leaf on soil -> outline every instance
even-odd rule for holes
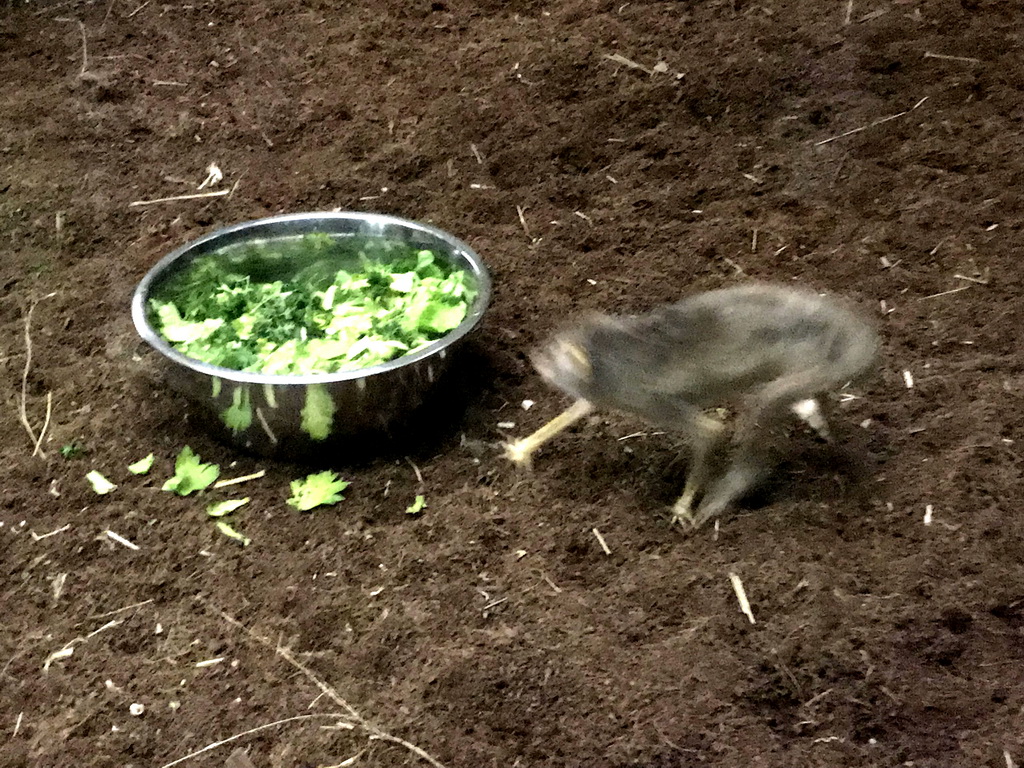
[[[207,515],[211,517],[222,517],[232,513],[249,502],[251,498],[248,497],[240,499],[232,499],[209,504],[206,509]]]
[[[287,504],[300,511],[307,511],[321,505],[330,505],[339,502],[345,498],[340,493],[351,484],[340,479],[336,472],[328,470],[323,472],[310,474],[305,479],[291,481],[292,497],[287,500]]]
[[[86,474],[86,478],[90,484],[94,492],[101,495],[107,494],[114,490],[117,486],[111,482],[97,470],[92,470]]]
[[[189,446],[185,446],[179,454],[175,463],[175,475],[168,479],[162,487],[163,490],[172,491],[182,496],[188,495],[196,491],[204,490],[216,480],[219,475],[220,470],[218,465],[211,463],[202,463],[199,456],[195,454]]]
[[[129,465],[128,468],[129,472],[136,475],[144,475],[148,473],[154,464],[155,458],[155,454],[151,453],[149,455]]]

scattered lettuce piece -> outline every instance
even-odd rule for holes
[[[349,482],[341,480],[335,472],[329,470],[318,473],[314,473],[301,480],[295,480],[290,483],[292,495],[287,501],[289,505],[300,511],[307,511],[321,505],[331,505],[343,500],[342,491],[349,486]]]
[[[414,502],[405,510],[406,514],[413,515],[419,514],[426,506],[425,496],[419,493],[415,498]]]
[[[212,503],[207,506],[206,511],[208,516],[217,518],[225,516],[232,513],[249,502],[251,498],[247,497],[240,499],[233,499]]]
[[[90,484],[94,492],[100,495],[105,495],[116,489],[116,485],[112,483],[97,470],[92,470],[86,474],[86,478]]]
[[[136,475],[144,475],[148,473],[154,464],[155,458],[154,454],[150,453],[149,455],[129,465],[128,468],[129,472]]]
[[[182,496],[188,495],[196,491],[204,490],[216,480],[219,475],[220,470],[218,465],[210,463],[202,463],[199,456],[195,454],[189,446],[185,446],[176,458],[175,467],[175,474],[164,483],[162,489],[166,491],[172,491]]]
[[[218,530],[223,534],[234,540],[239,542],[243,546],[249,546],[251,543],[251,539],[238,532],[229,524],[222,520],[218,520],[215,525]]]

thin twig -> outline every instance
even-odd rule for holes
[[[737,574],[730,572],[728,575],[738,600],[741,610],[747,617],[752,625],[756,622],[742,582],[740,578]]]
[[[180,195],[154,199],[134,201],[128,204],[129,207],[136,207],[171,202],[206,198],[219,197],[231,194],[232,190],[223,190],[212,192]]]
[[[981,64],[981,59],[972,57],[938,54],[926,51],[923,56],[923,58],[930,58],[976,64]]]
[[[859,127],[829,138],[815,142],[813,146],[820,146],[855,134],[877,126],[904,116],[915,110],[923,104],[929,97],[922,98],[911,108],[902,112],[882,118],[864,126]]]
[[[228,479],[220,480],[214,483],[212,487],[217,489],[246,482],[264,477],[266,474],[266,470],[264,469],[250,474]]]
[[[49,421],[49,400],[48,404],[48,413],[43,428],[37,436],[28,419],[27,410],[27,399],[28,377],[30,372],[32,359],[31,321],[34,310],[41,301],[56,295],[56,293],[50,293],[32,303],[27,310],[24,323],[24,338],[26,350],[26,359],[22,377],[21,398],[19,408],[19,417],[34,445],[33,456],[38,456],[45,460],[46,455],[41,446],[45,428]]]
[[[610,556],[612,553],[603,536],[599,530],[596,527],[592,529],[592,533],[594,534],[598,541],[602,549],[606,555]]]
[[[972,286],[968,285],[945,291],[921,297],[919,297],[919,300],[923,300],[935,298],[958,293],[962,291],[969,290]]]
[[[355,723],[369,734],[370,739],[389,742],[403,747],[437,768],[446,768],[443,764],[421,748],[412,743],[386,732],[370,721],[366,719],[333,688],[326,683],[307,666],[298,660],[290,651],[257,634],[232,616],[211,605],[204,602],[207,608],[229,623],[245,632],[251,639],[269,648],[313,682],[320,691],[342,708]],[[170,764],[161,768],[169,768]]]
[[[421,489],[424,485],[424,481],[423,476],[418,466],[410,459],[407,456],[405,459],[407,463],[411,466],[415,474],[418,483]]]
[[[526,234],[527,238],[531,238],[531,235],[525,219],[524,213],[525,209],[521,206],[517,205],[516,208],[519,219],[525,234]]]
[[[339,713],[314,713],[310,714],[299,715],[264,724],[234,735],[227,738],[210,744],[200,749],[165,764],[160,768],[170,768],[214,749],[267,729],[292,722],[312,719],[333,718],[337,719],[344,716]]]

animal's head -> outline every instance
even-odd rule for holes
[[[618,331],[619,325],[617,319],[593,313],[576,324],[557,333],[542,346],[532,353],[531,360],[539,374],[551,385],[578,399],[593,399],[601,388],[602,348],[601,337]]]

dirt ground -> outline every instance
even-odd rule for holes
[[[1024,368],[1021,245],[1024,179],[1024,16],[1007,0],[717,0],[681,2],[578,0],[357,0],[7,2],[0,13],[0,564],[0,765],[7,766],[543,766],[833,766],[1001,767],[1024,763],[1024,532],[1021,479]],[[210,439],[180,398],[165,390],[128,317],[132,288],[163,253],[215,227],[281,212],[336,209],[377,210],[430,222],[468,241],[493,269],[496,297],[467,357],[479,384],[461,422],[437,434],[414,435],[408,452],[335,467],[352,483],[342,504],[302,515],[283,503],[303,467],[244,456]],[[501,458],[501,442],[526,434],[568,404],[533,373],[526,352],[571,313],[589,309],[626,312],[750,278],[794,282],[845,295],[878,321],[885,349],[879,373],[836,408],[834,449],[800,434],[774,482],[714,527],[690,536],[668,525],[667,510],[685,478],[683,442],[622,415],[600,413],[545,449],[528,475]],[[186,443],[233,477],[265,468],[236,524],[254,543],[245,549],[213,529],[201,500],[159,490]],[[224,171],[220,197],[132,206],[133,202],[196,192],[212,162]],[[96,468],[120,486],[102,498],[83,479]],[[150,477],[133,478],[124,467],[152,451],[158,459]],[[729,574],[743,581],[756,624],[741,613]],[[430,505],[420,517],[404,513],[418,492]]]

